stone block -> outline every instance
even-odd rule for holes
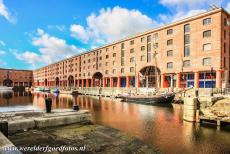
[[[31,129],[35,128],[35,123],[33,119],[22,119],[24,120],[10,121],[8,123],[9,133],[15,133],[19,131],[22,131]]]

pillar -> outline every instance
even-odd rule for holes
[[[130,86],[130,77],[128,75],[126,78],[126,87],[129,88]]]
[[[89,82],[87,78],[86,81],[86,87],[89,87]]]
[[[119,76],[117,79],[117,86],[119,89],[120,85],[121,79]]]
[[[113,77],[110,77],[110,87],[113,87]]]
[[[82,86],[81,84],[82,89],[84,86],[84,79],[82,79],[81,82]]]
[[[221,72],[223,71],[219,70],[216,70],[216,88],[222,88],[222,81]]]
[[[95,86],[94,85],[94,81],[95,80],[91,79],[91,87]]]
[[[173,88],[173,84],[174,82],[173,77],[174,79],[174,74],[169,75],[171,76],[171,82],[170,80],[171,84],[170,87]]]
[[[136,80],[137,83],[136,84],[138,89],[140,86],[140,77],[139,72],[137,76],[137,82]]]
[[[177,73],[176,87],[176,88],[180,88],[181,82],[181,73]]]
[[[106,87],[106,78],[103,78],[103,85],[101,86]]]
[[[199,88],[199,72],[195,72],[194,75],[194,86],[195,88]]]
[[[165,74],[161,74],[161,88],[164,88],[165,83],[164,85],[165,79]]]

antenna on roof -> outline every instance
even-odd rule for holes
[[[210,10],[214,10],[220,8],[214,4],[211,4],[210,6],[209,4]]]

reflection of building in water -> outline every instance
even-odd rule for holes
[[[11,91],[13,92],[1,92],[0,95],[0,106],[14,106],[27,105],[32,104],[32,100],[31,93],[27,92],[19,91],[21,92],[15,92]]]

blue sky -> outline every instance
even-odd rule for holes
[[[35,69],[40,67],[62,59],[88,50],[131,35],[148,30],[161,25],[192,15],[202,12],[209,9],[209,4],[214,4],[222,7],[230,11],[230,2],[227,0],[185,0],[158,0],[75,0],[0,0],[0,67],[6,68],[27,69]]]

